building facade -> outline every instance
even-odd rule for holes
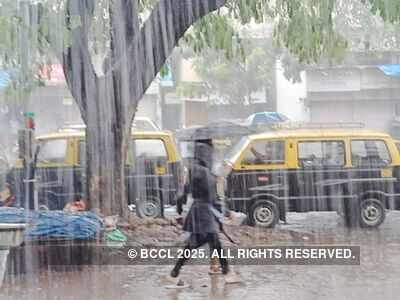
[[[305,103],[309,110],[311,122],[361,122],[368,128],[389,132],[396,137],[400,137],[400,131],[396,121],[400,118],[400,80],[396,73],[389,71],[397,68],[400,58],[400,53],[384,53],[371,57],[363,53],[351,53],[343,65],[334,66],[322,65],[311,67],[306,70],[307,83],[306,88],[307,94]]]

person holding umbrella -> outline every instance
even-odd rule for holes
[[[183,230],[192,233],[186,242],[185,249],[195,249],[209,243],[211,254],[215,249],[221,254],[222,246],[218,234],[221,229],[222,224],[217,217],[215,211],[222,212],[222,206],[217,195],[216,180],[216,176],[212,174],[212,157],[213,151],[211,139],[195,140],[194,153],[194,157],[189,169],[189,189],[192,193],[193,201],[192,205],[185,219],[183,226]],[[219,260],[222,272],[225,276],[225,281],[229,283],[239,282],[237,275],[230,271],[227,259],[220,256]],[[181,256],[169,275],[174,279],[177,279],[181,269],[187,259]],[[179,214],[182,214],[182,202],[183,196],[178,202],[177,209]],[[177,280],[176,285],[184,285],[183,281]]]

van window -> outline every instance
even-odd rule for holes
[[[246,136],[244,137],[242,137],[227,153],[225,157],[225,160],[230,162],[233,163],[235,162],[240,154],[242,149],[246,147],[246,146],[249,142],[249,138]]]
[[[353,166],[380,166],[389,164],[391,161],[390,155],[388,151],[387,147],[384,141],[380,140],[354,140],[351,142],[352,160]]]
[[[67,140],[65,139],[51,139],[53,140],[48,140],[40,142],[40,147],[37,158],[37,162],[40,163],[64,163],[66,159],[67,145]]]
[[[165,145],[163,141],[158,139],[136,139],[131,142],[131,151],[128,152],[128,163],[132,161],[132,157],[151,158],[168,159],[167,151]],[[84,165],[86,161],[86,144],[83,140],[79,144],[79,164]],[[134,153],[137,155],[133,156],[133,154]]]
[[[245,157],[243,159],[243,164],[281,164],[285,162],[285,141],[254,141],[250,146],[246,153]]]
[[[345,147],[343,141],[308,141],[306,142],[299,142],[298,147],[298,155],[299,163],[301,167],[314,166],[343,166],[345,163]]]
[[[159,139],[136,139],[132,141],[132,147],[136,158],[163,158],[167,159],[168,158],[167,151],[165,145],[163,141]]]

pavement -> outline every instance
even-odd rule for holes
[[[235,237],[244,235],[256,245],[358,245],[361,250],[361,264],[357,266],[321,266],[299,265],[234,266],[244,283],[229,285],[225,284],[222,275],[207,275],[208,266],[199,266],[187,265],[183,269],[180,277],[191,286],[180,290],[166,290],[166,277],[172,266],[82,266],[67,272],[52,272],[45,270],[35,274],[21,275],[10,277],[0,291],[0,300],[5,299],[124,299],[146,300],[153,299],[247,299],[275,299],[308,299],[399,299],[400,291],[400,211],[392,211],[387,216],[385,223],[377,229],[370,230],[346,228],[341,217],[334,213],[289,213],[288,224],[282,224],[271,230],[249,228],[245,226],[238,228],[229,228],[230,233],[236,233]],[[165,228],[160,227],[161,234]]]

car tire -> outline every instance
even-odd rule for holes
[[[156,218],[161,216],[161,203],[160,199],[154,196],[151,196],[144,200],[146,201],[140,201],[136,203],[136,211],[137,215],[141,218]]]
[[[273,228],[279,221],[279,211],[278,207],[274,202],[267,200],[258,200],[252,204],[250,208],[248,216],[249,224],[253,226],[268,228]]]
[[[384,222],[386,214],[385,206],[380,200],[372,198],[368,198],[360,201],[360,226],[366,228],[373,228],[377,227]]]

